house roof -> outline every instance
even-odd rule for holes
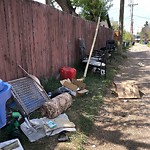
[[[106,17],[107,17],[107,19],[108,27],[112,29],[111,23],[109,17],[108,13]]]
[[[106,16],[106,20],[105,21],[101,21],[101,26],[104,26],[108,28],[112,29],[111,23],[109,17],[108,13]]]

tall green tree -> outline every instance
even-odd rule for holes
[[[123,41],[130,41],[132,37],[133,40],[133,35],[129,32],[125,30],[123,32]]]
[[[118,31],[119,27],[118,21],[114,21],[112,17],[111,22],[111,24],[114,31]]]
[[[144,25],[144,27],[147,27],[149,25],[147,20]]]
[[[88,20],[97,21],[98,16],[101,14],[101,20],[106,20],[106,16],[110,7],[112,6],[112,2],[111,4],[112,1],[108,0],[72,0],[72,4],[76,7],[77,7],[81,9],[80,15],[84,18]]]
[[[62,10],[70,14],[77,15],[76,11],[75,13],[75,8],[73,8],[72,1],[70,0],[45,0],[46,4],[51,5],[49,6],[55,7],[57,2],[57,6],[58,4]]]
[[[50,6],[55,6],[54,3],[55,2],[59,3],[58,4],[62,9],[62,10],[67,12],[68,13],[75,15],[77,15],[76,9],[80,10],[78,15],[79,15],[84,18],[88,20],[97,21],[98,16],[101,14],[101,20],[106,20],[107,17],[106,16],[110,7],[112,6],[112,0],[46,0],[46,3],[52,5]]]
[[[142,40],[144,41],[148,41],[150,38],[150,24],[148,24],[148,21],[146,21],[143,28],[142,27],[141,34],[140,35]]]

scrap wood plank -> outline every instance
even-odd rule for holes
[[[140,95],[139,90],[137,84],[134,80],[126,80],[128,81],[118,82],[114,82],[117,94],[118,94],[118,98],[140,98]]]

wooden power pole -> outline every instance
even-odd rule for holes
[[[131,17],[130,29],[130,33],[132,37],[133,35],[133,7],[139,4],[134,4],[134,1],[132,0],[130,0],[130,4],[127,5],[130,7]],[[132,38],[131,36],[131,40],[132,42]]]
[[[120,0],[120,8],[119,21],[119,36],[118,47],[119,53],[122,53],[122,49],[123,37],[123,28],[124,14],[124,0]]]

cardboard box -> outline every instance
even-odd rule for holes
[[[62,85],[63,86],[70,91],[71,95],[75,96],[79,96],[84,94],[89,92],[88,91],[86,88],[86,84],[81,81],[79,81],[76,79],[72,79],[72,81],[69,79],[64,79],[66,80],[61,80],[60,82]]]
[[[141,98],[138,87],[136,81],[132,80],[126,80],[128,81],[118,82],[114,82],[115,87],[118,95],[118,98],[131,98],[129,99],[134,98]]]

